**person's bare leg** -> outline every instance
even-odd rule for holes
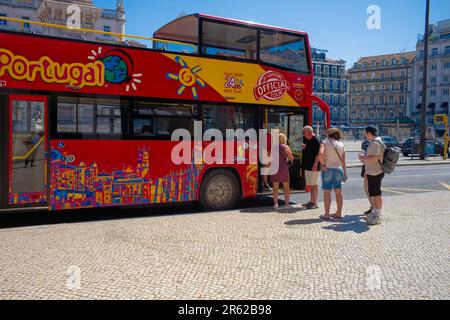
[[[375,206],[374,210],[373,208],[373,213],[367,219],[368,224],[371,225],[375,225],[380,223],[381,221],[382,211],[381,213],[383,201],[381,196],[379,196],[373,198]]]
[[[316,186],[312,186],[310,187],[311,189],[311,202],[317,205],[318,201],[319,188],[316,184]]]
[[[324,200],[325,212],[325,216],[323,217],[330,217],[331,201],[331,190],[324,190]]]
[[[343,197],[342,190],[339,189],[335,189],[336,198],[337,206],[337,211],[334,215],[334,217],[338,218],[342,217],[343,203]]]
[[[290,183],[283,183],[284,194],[285,198],[285,205],[288,206],[290,205]]]
[[[372,198],[374,203],[374,209],[380,210],[381,212],[383,204],[382,197],[380,196],[378,197],[376,197]]]
[[[275,206],[278,205],[278,201],[279,187],[279,183],[275,183],[274,181],[273,186],[273,194],[274,204]]]

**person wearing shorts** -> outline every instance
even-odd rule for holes
[[[322,187],[324,194],[324,199],[325,213],[322,218],[325,220],[329,220],[332,218],[339,221],[342,217],[342,213],[344,201],[342,191],[342,185],[347,175],[346,166],[346,150],[344,144],[340,141],[342,136],[340,130],[332,127],[328,132],[327,140],[321,146],[319,157],[322,167]],[[330,216],[331,204],[332,200],[331,198],[332,190],[336,194],[337,212]]]
[[[319,189],[320,166],[319,155],[321,145],[321,141],[319,137],[315,134],[313,128],[307,125],[303,130],[304,142],[303,146],[302,163],[302,169],[304,170],[304,174],[306,182],[306,186],[310,187],[310,201],[302,206],[309,210],[312,209],[317,209]]]
[[[367,149],[366,155],[360,155],[359,158],[364,165],[365,178],[365,188],[371,204],[371,211],[365,213],[368,214],[367,221],[369,225],[376,225],[381,223],[383,202],[382,197],[382,191],[381,187],[384,176],[382,165],[384,157],[385,147],[383,142],[377,135],[378,133],[376,128],[368,127],[365,130],[366,139],[370,141],[370,143]]]

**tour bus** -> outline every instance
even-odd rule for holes
[[[278,129],[286,134],[297,159],[291,168],[292,188],[303,191],[305,187],[301,171],[302,128],[312,122],[312,107],[315,102],[326,114],[329,124],[329,110],[326,104],[312,93],[313,72],[307,33],[282,28],[200,14],[192,14],[177,19],[157,30],[151,38],[80,29],[70,31],[101,33],[119,37],[117,43],[94,42],[48,36],[30,32],[0,30],[0,211],[21,211],[41,209],[55,211],[75,209],[197,202],[206,210],[232,209],[240,199],[255,197],[263,192],[258,161],[249,162],[249,143],[239,146],[233,141],[221,141],[236,148],[236,158],[244,161],[208,163],[204,162],[202,150],[207,145],[200,135],[210,129],[217,129],[225,134],[227,129]],[[172,132],[181,128],[193,134],[189,144],[193,148],[188,163],[174,163],[172,154],[179,141],[172,141]],[[66,28],[65,26],[0,17],[18,23],[49,28]],[[123,40],[132,38],[144,42]]]

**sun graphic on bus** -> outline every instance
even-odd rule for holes
[[[129,55],[122,50],[114,49],[116,50],[110,50],[104,54],[102,54],[102,47],[99,47],[97,51],[93,50],[91,51],[92,55],[88,57],[89,60],[102,61],[104,65],[105,69],[105,81],[112,84],[124,84],[127,92],[129,92],[131,88],[135,91],[138,91],[137,84],[143,82],[139,79],[144,75],[141,73],[134,73],[133,67],[134,67],[133,61]]]
[[[173,80],[179,81],[181,84],[177,92],[181,97],[186,88],[191,88],[192,95],[196,99],[198,99],[198,93],[197,89],[194,84],[196,84],[203,88],[206,87],[206,83],[200,78],[196,75],[202,70],[200,66],[196,66],[191,69],[186,62],[178,55],[175,59],[182,68],[178,74],[171,73],[167,73],[167,78]]]

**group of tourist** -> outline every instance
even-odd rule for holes
[[[304,142],[303,146],[302,169],[310,195],[310,201],[302,206],[307,210],[318,209],[319,187],[320,176],[322,181],[324,213],[320,218],[327,221],[340,221],[343,215],[344,199],[342,188],[348,178],[346,160],[346,149],[342,141],[342,135],[339,129],[333,127],[327,131],[325,139],[321,139],[314,131],[312,127],[308,126],[303,129]],[[370,209],[364,213],[367,217],[367,224],[372,225],[381,224],[382,196],[381,184],[384,177],[382,165],[385,149],[383,142],[378,136],[377,129],[369,126],[365,130],[365,138],[370,142],[365,154],[360,154],[359,159],[363,165],[361,176],[364,181],[364,188],[370,203]],[[290,209],[290,164],[295,159],[288,144],[286,135],[279,134],[279,170],[271,178],[273,189],[274,208],[279,209],[278,199],[280,186],[283,187],[286,204],[284,208]],[[333,191],[336,198],[337,210],[331,215],[332,195]],[[269,189],[267,177],[263,177],[265,190]]]

